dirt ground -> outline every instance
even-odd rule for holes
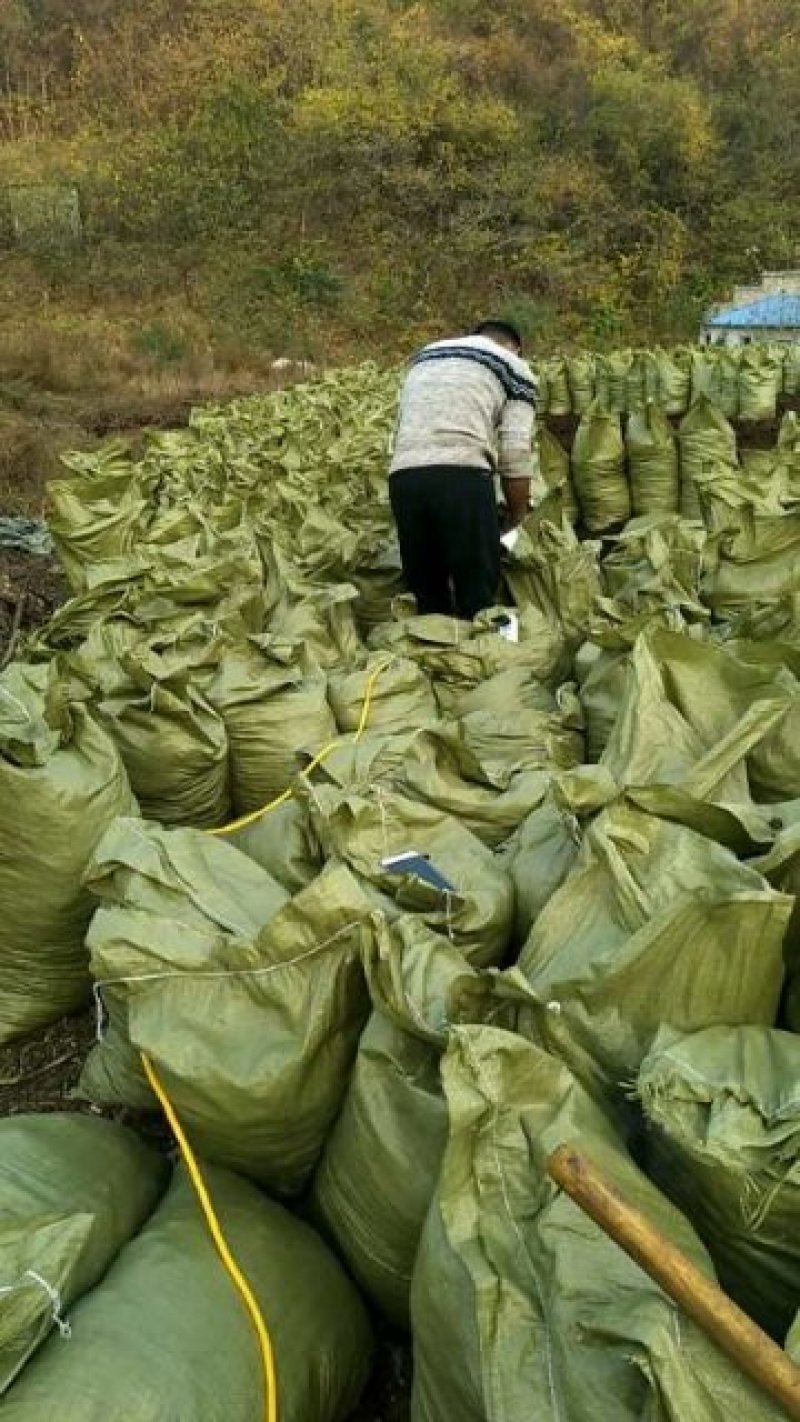
[[[32,1112],[49,1112],[82,1109],[79,1105],[70,1099],[69,1093],[76,1084],[81,1067],[94,1038],[94,1013],[86,1011],[83,1015],[64,1019],[23,1041],[0,1047],[0,1116]]]
[[[25,632],[41,624],[68,595],[67,587],[59,566],[54,558],[36,557],[12,550],[0,548],[0,667],[11,661]]]

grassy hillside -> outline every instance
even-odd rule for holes
[[[328,360],[403,353],[408,344],[494,308],[515,315],[537,350],[693,336],[703,307],[737,281],[797,259],[800,176],[800,28],[795,0],[501,0],[305,0],[302,6],[267,0],[6,0],[0,12],[0,395],[3,423],[54,423],[73,435],[178,413],[185,400],[261,383],[275,355]],[[73,243],[26,185],[63,184],[79,193],[82,237]],[[0,483],[13,484],[17,461],[6,452]]]

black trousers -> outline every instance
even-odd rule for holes
[[[493,479],[486,471],[458,466],[429,466],[398,471],[390,477],[390,499],[398,532],[403,571],[410,590],[415,596],[419,613],[444,613],[470,620],[479,611],[495,603],[500,576],[500,534]]]

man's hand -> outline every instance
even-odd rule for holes
[[[531,480],[524,478],[504,478],[500,481],[507,509],[507,520],[503,532],[519,526],[524,520],[529,512]]]

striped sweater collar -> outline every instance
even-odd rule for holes
[[[465,337],[442,340],[429,344],[417,353],[410,362],[411,367],[449,359],[460,359],[473,361],[491,372],[501,383],[507,398],[521,400],[534,405],[537,392],[537,381],[529,365],[504,347],[483,336],[470,335]]]

